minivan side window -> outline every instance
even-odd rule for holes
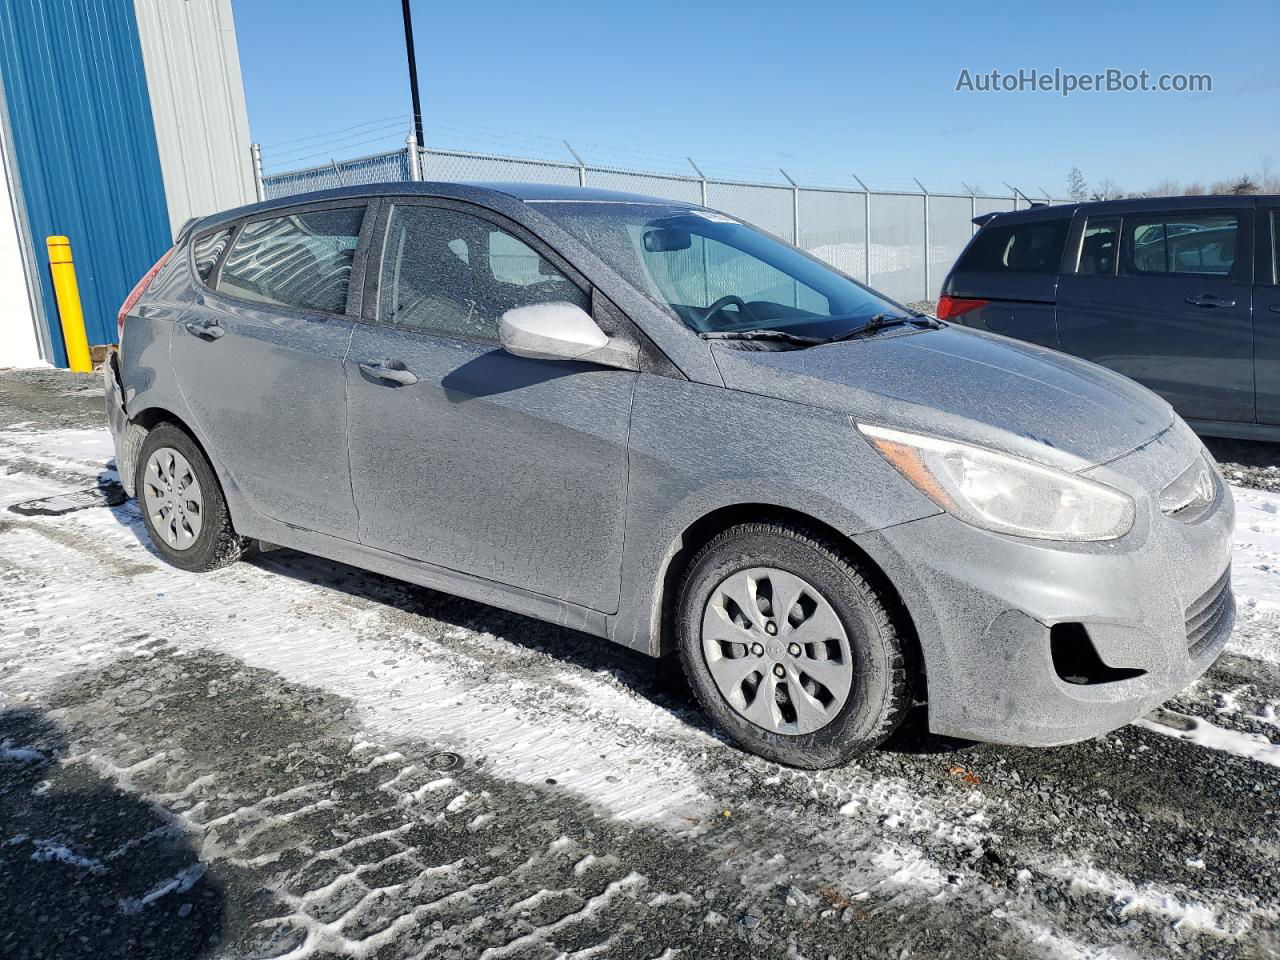
[[[1141,276],[1177,275],[1228,277],[1236,261],[1239,233],[1239,216],[1235,214],[1168,213],[1160,216],[1125,217],[1121,244],[1120,275]]]
[[[970,272],[1010,272],[1044,274],[1058,274],[1070,221],[1064,219],[1003,225],[989,224],[983,227],[957,264],[955,270]]]
[[[434,333],[497,341],[499,317],[510,308],[564,300],[590,311],[589,296],[526,243],[489,221],[457,210],[417,205],[396,205],[391,210],[380,270],[378,322]]]
[[[195,270],[202,281],[207,282],[223,252],[226,248],[232,233],[231,227],[210,234],[195,241],[192,246],[192,257]]]
[[[1089,275],[1113,275],[1115,271],[1117,246],[1121,227],[1120,218],[1096,218],[1090,217],[1086,222],[1081,243],[1078,273]]]
[[[330,313],[343,313],[346,309],[350,276],[365,209],[356,207],[303,211],[275,218],[249,222],[242,228],[224,262],[217,284],[218,291],[248,300]]]
[[[1280,211],[1272,211],[1270,219],[1270,224],[1271,278],[1272,285],[1280,285],[1280,236]]]

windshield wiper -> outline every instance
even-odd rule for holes
[[[823,338],[800,335],[780,330],[764,329],[737,331],[713,331],[703,332],[698,335],[705,340],[725,340],[740,341],[763,340],[778,341],[807,346],[828,342]]]
[[[835,343],[874,333],[882,329],[911,322],[923,322],[932,327],[939,326],[936,322],[925,314],[910,310],[907,315],[899,316],[894,316],[884,313],[877,313],[864,323],[846,332],[823,341],[825,343]]]

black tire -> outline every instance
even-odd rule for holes
[[[187,432],[172,423],[162,423],[149,432],[142,446],[136,466],[134,489],[147,531],[157,552],[172,565],[185,570],[196,572],[210,571],[236,562],[245,551],[248,542],[234,531],[221,487],[208,459]],[[175,549],[158,533],[146,505],[144,490],[146,466],[154,452],[164,446],[178,451],[188,462],[199,483],[203,502],[200,528],[193,542],[184,549]]]
[[[835,766],[880,744],[898,727],[911,705],[916,664],[904,614],[847,553],[820,536],[782,524],[752,523],[731,527],[707,543],[692,560],[683,580],[675,613],[676,644],[687,679],[705,712],[734,742],[750,752],[785,765],[813,769]],[[831,721],[810,733],[784,734],[758,726],[739,713],[719,691],[704,655],[701,636],[704,611],[716,586],[736,572],[765,565],[801,577],[821,591],[847,632],[854,670],[848,699]]]

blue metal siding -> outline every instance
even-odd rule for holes
[[[22,196],[40,269],[38,277],[58,366],[67,365],[45,253],[45,236],[65,233],[71,240],[90,344],[115,342],[117,309],[137,280],[172,242],[156,139],[132,0],[5,0],[0,5],[0,63]]]

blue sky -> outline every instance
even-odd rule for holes
[[[1280,61],[1275,54],[1280,5],[1274,2],[1197,3],[941,4],[927,11],[918,4],[735,0],[591,4],[554,1],[447,3],[414,0],[414,25],[428,145],[569,159],[560,139],[568,139],[589,161],[674,170],[691,154],[709,175],[776,179],[779,165],[801,181],[845,183],[853,171],[878,187],[908,187],[917,176],[932,190],[954,189],[962,181],[994,191],[1004,179],[1027,192],[1063,193],[1068,169],[1077,164],[1091,184],[1107,176],[1130,191],[1164,180],[1209,181],[1280,166]],[[252,136],[263,145],[268,172],[395,147],[408,129],[409,102],[399,0],[233,0]],[[1056,68],[1081,74],[1105,70],[1211,74],[1213,93],[957,93],[959,73]]]

